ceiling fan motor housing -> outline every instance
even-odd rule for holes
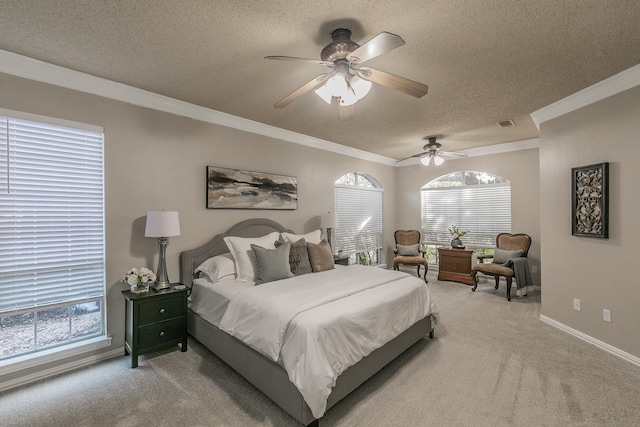
[[[332,38],[332,42],[323,48],[321,52],[321,59],[324,61],[333,62],[339,59],[344,59],[352,52],[361,46],[350,39],[352,32],[348,29],[340,28],[335,30],[331,34]]]

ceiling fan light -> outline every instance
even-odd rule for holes
[[[340,74],[336,74],[327,81],[326,85],[330,92],[332,96],[338,97],[342,97],[347,90],[347,84],[346,80],[344,76]]]
[[[355,104],[359,99],[352,89],[350,88],[345,91],[345,93],[340,98],[340,105],[343,106],[349,106]]]
[[[358,100],[364,98],[369,92],[372,86],[372,84],[370,81],[363,79],[358,76],[353,76],[349,83]]]
[[[420,160],[420,161],[423,165],[428,166],[432,163],[433,159],[434,158],[430,155],[423,157]]]
[[[438,155],[435,155],[433,159],[436,166],[438,166],[444,163],[444,159]]]
[[[332,95],[331,91],[327,86],[327,84],[324,84],[314,92],[328,104],[331,104],[332,99]]]

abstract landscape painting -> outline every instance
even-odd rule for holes
[[[207,209],[255,209],[290,210],[297,209],[297,178],[289,176],[208,166],[207,171]]]

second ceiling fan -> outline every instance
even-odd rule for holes
[[[419,98],[427,94],[428,86],[424,84],[402,77],[369,67],[362,66],[362,64],[391,50],[404,45],[404,41],[400,36],[386,32],[382,32],[362,45],[351,40],[351,30],[344,28],[338,28],[331,33],[332,42],[323,48],[321,55],[321,60],[284,56],[266,56],[265,59],[276,60],[294,61],[326,66],[332,69],[327,73],[321,74],[305,84],[274,104],[274,108],[283,108],[300,96],[312,90],[326,102],[331,104],[333,100],[337,100],[339,107],[339,116],[341,120],[347,120],[353,117],[353,105],[368,93],[373,82],[396,90],[409,95]]]
[[[440,151],[441,145],[440,143],[436,142],[437,136],[430,136],[423,138],[429,142],[423,146],[423,152],[415,154],[404,159],[398,160],[401,161],[413,158],[420,158],[421,163],[428,166],[434,165],[438,166],[442,164],[445,159],[455,159],[465,157],[467,157],[467,154],[460,152],[450,152]]]

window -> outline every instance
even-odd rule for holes
[[[468,232],[462,239],[464,244],[480,247],[495,247],[495,238],[499,232],[511,232],[511,194],[509,181],[497,176],[482,172],[467,171],[457,172],[437,178],[424,186],[421,191],[421,209],[423,242],[429,246],[430,262],[435,262],[436,246],[449,245],[452,238],[448,230],[450,226],[455,225]]]
[[[0,360],[104,335],[104,314],[105,306],[103,136],[102,128],[0,110],[0,250],[2,254],[0,260]]]
[[[380,184],[373,178],[367,175],[358,173],[348,173],[335,181],[334,199],[335,211],[338,218],[338,227],[334,230],[335,248],[350,257],[349,264],[356,264],[374,265],[381,263],[382,237],[382,204],[383,190]]]

